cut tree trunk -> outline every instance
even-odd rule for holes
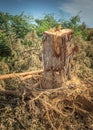
[[[53,30],[45,31],[43,35],[43,60],[44,72],[44,76],[43,83],[42,83],[44,88],[55,88],[59,86],[62,86],[64,82],[65,84],[66,79],[71,77],[70,74],[71,69],[71,65],[70,63],[72,59],[72,46],[71,42],[73,35],[73,31],[70,29],[64,29],[60,30]]]

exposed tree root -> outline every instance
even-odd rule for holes
[[[86,130],[92,130],[93,118],[93,96],[92,91],[85,86],[80,86],[80,84],[76,84],[75,87],[71,87],[71,82],[65,86],[59,87],[61,88],[51,89],[43,89],[39,86],[41,85],[39,79],[38,82],[37,82],[30,86],[23,86],[19,88],[16,90],[10,90],[0,91],[0,118],[1,122],[0,129],[3,130],[7,128],[15,129],[34,130],[38,130],[39,127],[40,129],[41,130],[81,130],[79,129]]]

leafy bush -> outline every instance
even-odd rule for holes
[[[73,30],[74,32],[74,36],[78,36],[81,35],[84,40],[87,40],[87,27],[85,23],[84,22],[82,23],[81,24],[80,17],[81,16],[77,15],[72,17],[69,19],[69,21],[62,20],[61,23],[63,28],[69,28]]]
[[[35,21],[37,25],[36,27],[37,33],[39,36],[42,36],[42,33],[47,30],[49,30],[49,29],[57,26],[58,24],[57,20],[55,19],[53,15],[49,14],[47,15],[45,15],[44,18],[40,19],[36,19]]]
[[[5,34],[1,33],[0,34],[0,58],[5,57],[11,56],[11,50],[7,44],[5,37]]]
[[[11,49],[4,43],[0,43],[0,56],[2,57],[6,57],[11,56]]]

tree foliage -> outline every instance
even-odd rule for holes
[[[71,28],[74,32],[74,34],[75,36],[82,35],[82,37],[85,41],[87,38],[87,27],[85,23],[83,22],[81,23],[80,17],[81,16],[77,15],[72,17],[68,20],[70,21],[65,21],[65,20],[61,22],[61,23],[64,29],[65,28]]]
[[[1,60],[6,57],[6,58],[10,59],[8,58],[12,59],[10,64],[11,64],[10,66],[14,66],[14,61],[17,61],[17,64],[20,62],[16,60],[20,57],[20,60],[25,58],[23,57],[22,59],[23,54],[21,56],[21,52],[22,50],[22,54],[24,49],[24,52],[26,52],[25,49],[29,50],[29,48],[33,46],[33,47],[36,46],[36,48],[41,48],[41,37],[44,31],[46,31],[50,29],[51,28],[56,28],[59,24],[62,25],[62,28],[69,28],[73,30],[74,32],[74,36],[77,37],[81,37],[85,40],[91,40],[93,32],[93,30],[88,30],[88,33],[87,31],[87,27],[85,23],[84,22],[82,23],[80,19],[80,16],[78,15],[71,17],[68,21],[64,20],[58,20],[51,14],[47,14],[42,18],[34,19],[25,15],[22,13],[19,15],[13,15],[6,13],[0,12],[0,50],[0,60]],[[93,54],[92,53],[92,47],[89,45],[93,45],[89,43],[88,48],[89,49],[85,52],[88,54],[86,54],[88,58],[85,60],[87,61],[91,59],[91,65],[89,66],[92,66],[92,63],[93,59],[91,58]],[[31,60],[32,59],[28,60],[30,65]],[[25,61],[25,66],[27,66],[26,63]],[[28,55],[27,59],[30,57]],[[24,62],[23,61],[23,66],[24,66]],[[21,71],[21,67],[19,67],[20,69]],[[81,42],[80,39],[79,42]],[[22,64],[22,62],[19,63]],[[26,54],[29,55],[28,53]],[[87,63],[89,63],[88,61]],[[21,64],[20,66],[22,66]],[[10,67],[12,68],[14,67]],[[24,68],[26,67],[22,67]],[[21,42],[18,42],[19,41]],[[85,44],[84,45],[85,47]]]
[[[9,29],[10,22],[11,18],[11,15],[7,13],[0,12],[0,30],[3,30],[8,31]]]
[[[5,57],[7,57],[11,55],[11,50],[8,45],[5,38],[6,37],[5,33],[0,33],[0,58]]]
[[[14,38],[18,39],[19,38],[23,39],[28,32],[31,31],[30,25],[32,24],[29,24],[28,17],[29,19],[31,18],[26,16],[22,13],[19,15],[11,15],[7,13],[0,12],[0,59],[4,58],[2,57],[7,57],[12,56],[12,51],[14,50],[10,50],[14,48],[10,47],[15,43],[12,42],[16,39]],[[12,35],[13,37],[11,40]]]
[[[19,15],[11,15],[7,13],[0,12],[0,30],[4,30],[5,32],[9,34],[9,33],[12,34],[10,33],[15,33],[18,39],[19,38],[24,38],[25,35],[31,30],[30,25],[28,21],[28,17],[26,16],[22,13]]]
[[[11,26],[12,31],[16,34],[17,38],[24,38],[24,37],[30,30],[31,29],[29,23],[27,21],[28,17],[27,17],[22,14],[21,15],[17,15],[12,17]]]
[[[58,24],[57,20],[55,19],[53,15],[49,14],[45,15],[42,19],[36,19],[35,21],[37,25],[36,27],[37,33],[39,36],[42,36],[42,33],[47,30],[51,28],[56,27]]]

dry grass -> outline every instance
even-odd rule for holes
[[[11,130],[15,129],[20,130],[47,130],[81,130],[79,129],[86,130],[92,130],[93,128],[93,109],[92,111],[93,105],[93,98],[92,89],[84,84],[79,78],[75,77],[72,78],[72,80],[68,81],[66,85],[67,86],[62,86],[61,88],[51,89],[42,89],[40,85],[41,77],[33,79],[29,79],[23,82],[24,83],[20,82],[20,88],[16,89],[18,90],[16,91],[20,93],[20,97],[15,97],[11,94],[0,96],[0,116],[1,124],[0,126],[1,130],[7,130],[5,129]]]
[[[19,76],[13,79],[8,79],[0,80],[0,130],[93,130],[93,73],[91,68],[89,68],[89,62],[86,63],[87,59],[87,55],[86,52],[88,45],[85,41],[82,41],[81,37],[75,40],[74,41],[76,45],[78,44],[80,48],[80,52],[74,57],[74,63],[75,65],[73,73],[72,80],[67,81],[65,85],[59,88],[51,89],[42,89],[42,75],[41,75],[34,77],[30,77],[30,79],[27,77],[23,77],[23,81]],[[12,67],[11,64],[4,63],[6,62],[4,61],[0,62],[0,73],[2,70],[3,74],[10,73],[10,69],[11,67],[11,72],[22,72],[26,70],[29,71],[38,69],[42,68],[41,62],[39,60],[38,55],[40,51],[40,46],[36,46],[38,41],[37,39],[33,39],[35,44],[32,44],[35,46],[29,46],[29,45],[24,48],[24,46],[17,42],[15,47],[13,44],[14,50],[13,52],[14,56],[14,63]],[[35,49],[39,49],[37,53]],[[30,35],[26,37],[30,37]],[[40,45],[40,41],[39,43],[38,45]]]

